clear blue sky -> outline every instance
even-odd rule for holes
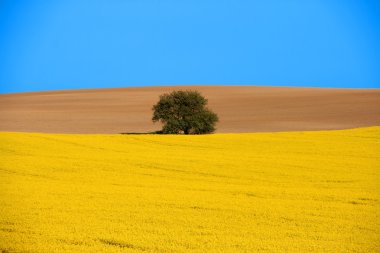
[[[0,0],[0,93],[27,91],[82,88],[143,86],[185,84],[247,84],[280,86],[355,87],[380,88],[380,0],[230,0],[24,0]]]

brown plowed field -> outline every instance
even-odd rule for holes
[[[160,94],[174,90],[198,90],[209,99],[209,107],[219,115],[220,121],[217,126],[217,133],[247,132],[309,130],[340,129],[380,125],[380,89],[338,89],[238,86],[171,86],[162,87],[125,88],[103,89],[73,90],[4,94],[0,95],[0,131],[25,132],[70,133],[139,133],[148,132],[160,129],[160,125],[151,123],[152,105],[156,103]]]

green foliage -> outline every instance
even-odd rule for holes
[[[188,134],[203,134],[215,131],[215,125],[218,120],[218,116],[207,108],[207,101],[198,91],[173,91],[172,93],[161,95],[157,104],[153,106],[153,122],[161,121],[164,125],[161,133],[170,134],[177,134],[181,133]]]

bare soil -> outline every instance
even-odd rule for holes
[[[5,94],[0,95],[0,131],[21,132],[76,133],[144,133],[161,129],[160,124],[153,124],[151,120],[152,114],[152,107],[158,100],[160,94],[176,90],[198,90],[209,100],[209,108],[219,115],[220,121],[217,125],[217,132],[222,133],[257,132],[267,132],[305,130],[345,129],[350,128],[380,125],[380,89],[338,89],[316,88],[263,87],[257,86],[169,86],[161,87],[98,89],[71,90]]]

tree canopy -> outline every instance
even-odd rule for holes
[[[170,93],[161,95],[157,104],[153,106],[153,116],[152,118],[153,122],[162,122],[163,126],[162,133],[169,134],[178,134],[182,133],[187,134],[203,134],[215,132],[215,125],[218,120],[218,116],[206,107],[208,101],[198,91],[174,91]]]

